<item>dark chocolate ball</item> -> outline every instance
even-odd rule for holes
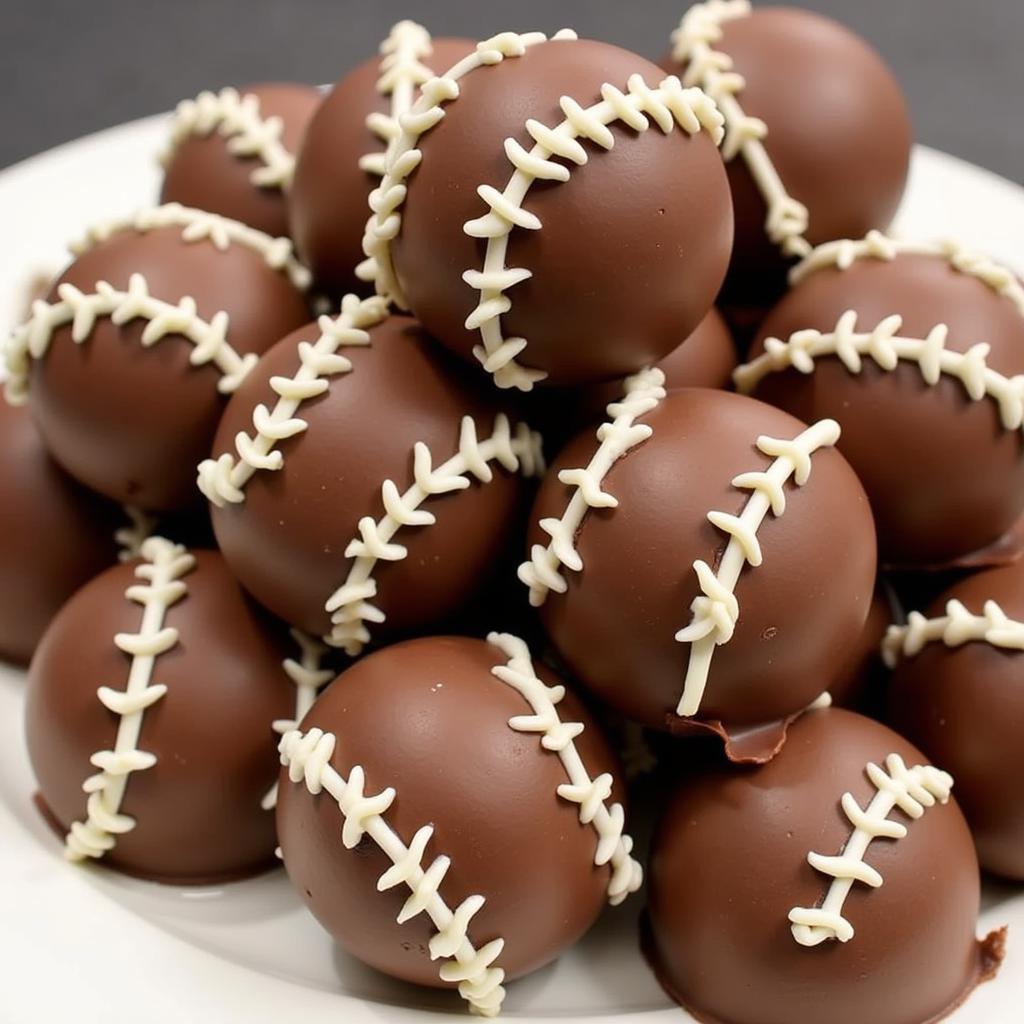
[[[449,959],[460,942],[441,939],[427,896],[434,891],[458,919],[452,930],[464,935],[481,957],[462,993],[479,1009],[495,1011],[501,999],[500,981],[532,972],[555,958],[589,929],[606,900],[620,901],[640,884],[640,867],[630,858],[631,840],[623,836],[618,761],[595,720],[546,668],[532,664],[525,643],[492,633],[491,642],[457,637],[429,637],[387,647],[354,664],[324,692],[293,734],[284,738],[277,822],[283,859],[290,878],[318,920],[349,953],[387,974],[424,986],[447,986],[459,978],[459,963]],[[380,841],[382,827],[409,854],[409,872],[395,867],[395,846],[387,854]],[[474,962],[463,945],[457,961]],[[333,782],[323,779],[323,766],[330,768]],[[565,764],[575,762],[573,781]]]
[[[828,1021],[832,1024],[918,1024],[943,1018],[998,966],[1003,935],[996,932],[981,944],[974,937],[979,907],[978,865],[964,818],[948,791],[951,780],[904,739],[878,723],[844,710],[810,711],[792,725],[786,746],[771,763],[752,769],[721,768],[689,779],[666,811],[653,847],[649,877],[649,919],[645,945],[650,963],[665,990],[697,1018],[723,1024],[788,1024],[795,1021]],[[800,923],[827,921],[817,932],[801,933]]]
[[[797,282],[769,315],[750,354],[751,364],[736,371],[737,386],[806,420],[833,416],[843,428],[839,446],[864,483],[877,522],[882,559],[890,564],[932,566],[950,563],[995,542],[1014,525],[1024,508],[1024,476],[1017,377],[1024,372],[1024,292],[1007,272],[984,260],[965,262],[963,254],[936,247],[893,243],[873,233],[865,242],[822,246],[797,273]],[[833,340],[838,326],[840,339],[855,333],[859,354],[840,358]],[[791,365],[809,345],[822,348],[804,366]],[[885,340],[892,334],[918,342],[897,350]],[[983,363],[1008,381],[1002,388],[982,372]],[[764,354],[766,343],[776,350],[775,362]],[[833,342],[820,341],[813,332],[829,335]],[[970,358],[951,358],[951,353],[970,353]]]
[[[47,301],[35,304],[31,321],[17,334],[8,358],[12,374],[7,393],[18,400],[31,384],[31,412],[52,455],[72,476],[111,499],[153,510],[174,510],[196,504],[194,465],[207,454],[225,402],[224,391],[236,385],[259,353],[309,319],[301,284],[305,272],[289,255],[291,245],[230,221],[172,205],[150,210],[109,232],[105,227],[59,278]]]
[[[163,158],[164,173],[160,202],[177,202],[238,220],[276,237],[288,234],[286,196],[292,180],[296,153],[305,130],[322,97],[316,87],[295,83],[261,83],[238,90],[228,87],[216,93],[208,91],[179,104],[171,124],[168,149]]]
[[[954,775],[957,797],[972,830],[982,866],[997,874],[1019,880],[1024,879],[1024,800],[1019,783],[1024,771],[1024,746],[1021,727],[1024,722],[1024,695],[1020,684],[1024,655],[1024,565],[1018,564],[977,573],[949,588],[923,615],[913,614],[908,627],[895,627],[887,640],[888,655],[894,666],[888,693],[890,722]]]
[[[205,884],[255,873],[272,864],[275,839],[273,815],[261,805],[275,780],[274,721],[294,718],[297,691],[282,665],[289,652],[277,627],[246,598],[217,552],[186,550],[161,538],[152,538],[143,545],[141,559],[105,571],[77,593],[52,622],[31,664],[26,705],[26,737],[42,806],[62,832],[71,831],[65,847],[70,860],[97,859],[125,873],[176,884]],[[141,732],[125,733],[141,718]]]
[[[478,46],[472,68],[426,87],[417,107],[406,118],[393,170],[370,198],[378,216],[367,231],[368,250],[377,262],[377,288],[407,308],[446,346],[467,360],[483,363],[499,386],[528,388],[543,376],[553,384],[575,384],[620,376],[659,361],[693,331],[709,309],[721,283],[733,236],[728,186],[716,145],[720,116],[699,90],[688,93],[642,57],[605,43],[565,37],[548,41],[506,33]]]

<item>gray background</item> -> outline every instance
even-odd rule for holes
[[[0,167],[96,129],[164,109],[204,88],[269,79],[331,81],[373,52],[392,21],[411,16],[436,33],[483,37],[504,29],[555,29],[569,25],[584,35],[614,41],[653,58],[666,48],[667,37],[689,0],[436,0],[432,3],[403,0],[70,0],[0,0]],[[889,61],[908,94],[919,140],[987,167],[1019,182],[1024,180],[1024,117],[1024,0],[799,0],[800,5],[833,15],[870,39]]]

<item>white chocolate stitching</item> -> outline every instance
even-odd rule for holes
[[[168,687],[152,682],[156,659],[178,644],[178,630],[165,625],[167,611],[187,594],[187,584],[181,579],[195,568],[195,559],[180,546],[158,537],[151,537],[142,544],[141,553],[144,563],[136,567],[134,576],[145,582],[131,585],[126,592],[127,599],[141,605],[144,609],[139,632],[132,634],[116,634],[114,644],[132,659],[124,692],[101,686],[97,692],[100,703],[119,718],[114,748],[92,754],[90,761],[100,771],[83,782],[83,789],[88,795],[86,820],[72,823],[65,841],[65,856],[72,861],[101,857],[115,846],[117,837],[134,829],[137,820],[119,812],[130,774],[152,768],[157,759],[152,753],[138,749],[144,711],[163,697]]]
[[[119,548],[118,555],[118,561],[124,563],[140,557],[143,543],[152,535],[157,522],[156,517],[133,505],[123,505],[122,509],[128,521],[125,525],[115,530],[114,539]]]
[[[346,849],[353,849],[367,834],[394,865],[380,876],[377,885],[380,892],[404,883],[411,892],[396,920],[401,924],[425,911],[437,930],[427,946],[432,959],[452,958],[439,969],[442,981],[458,984],[459,994],[481,1015],[491,1017],[499,1012],[505,993],[502,984],[505,971],[492,965],[503,949],[504,939],[495,938],[477,950],[468,937],[469,924],[485,903],[484,896],[471,895],[452,911],[438,890],[451,864],[450,858],[441,854],[424,870],[423,856],[435,829],[429,823],[418,830],[407,846],[383,817],[395,799],[396,791],[389,787],[375,796],[365,796],[365,775],[361,766],[353,766],[346,781],[330,764],[336,745],[336,737],[315,727],[304,734],[296,730],[286,733],[280,743],[281,763],[288,768],[290,781],[304,784],[313,796],[325,790],[337,803],[344,820],[342,842]]]
[[[573,742],[585,729],[582,723],[560,721],[557,707],[567,693],[563,685],[549,687],[536,675],[528,647],[522,640],[512,635],[491,632],[486,639],[507,658],[507,664],[495,666],[491,673],[519,692],[531,707],[533,714],[513,717],[508,722],[510,728],[518,732],[542,734],[541,745],[545,751],[557,753],[570,782],[557,787],[557,796],[579,805],[579,821],[592,826],[598,838],[594,861],[597,867],[610,863],[610,877],[607,893],[610,904],[615,906],[641,887],[643,876],[642,866],[631,856],[634,840],[624,833],[624,809],[620,803],[608,804],[614,778],[607,772],[592,780]]]
[[[664,372],[652,367],[626,379],[624,398],[606,407],[610,420],[603,423],[595,434],[600,444],[585,468],[563,469],[559,474],[560,482],[575,489],[561,518],[544,518],[538,526],[552,538],[547,545],[536,544],[532,546],[530,558],[519,566],[518,577],[529,589],[530,605],[540,607],[551,591],[562,595],[569,585],[561,570],[582,571],[583,563],[575,544],[576,536],[590,508],[615,508],[619,500],[601,488],[603,481],[615,463],[627,452],[649,438],[653,432],[650,426],[635,422],[642,416],[653,410],[665,396]]]
[[[520,422],[513,437],[508,417],[500,413],[495,420],[492,436],[482,441],[478,439],[474,420],[468,416],[462,418],[457,454],[435,468],[429,448],[420,441],[414,447],[414,483],[401,495],[392,479],[384,480],[381,497],[386,513],[378,521],[366,515],[358,523],[359,536],[351,540],[345,550],[345,557],[354,559],[345,582],[328,600],[325,607],[331,615],[332,628],[325,640],[331,647],[341,647],[351,656],[358,655],[370,638],[366,622],[380,623],[386,620],[384,613],[369,601],[376,596],[377,588],[373,573],[378,561],[397,561],[407,557],[407,548],[391,541],[403,526],[429,526],[435,522],[435,515],[420,507],[429,497],[471,487],[470,475],[486,485],[494,477],[489,462],[496,461],[508,472],[519,471],[528,478],[543,473],[544,467],[540,436]]]
[[[386,303],[379,297],[361,300],[356,295],[346,295],[342,300],[340,315],[334,319],[323,315],[317,320],[321,335],[315,343],[300,342],[297,349],[301,366],[293,377],[272,376],[268,384],[279,397],[271,411],[262,403],[255,407],[252,417],[254,434],[239,432],[235,439],[236,458],[228,452],[215,459],[206,459],[198,467],[198,488],[217,507],[245,501],[244,487],[257,471],[279,471],[284,465],[284,455],[275,447],[278,442],[302,433],[308,428],[308,423],[296,415],[302,403],[327,391],[330,377],[352,372],[352,362],[337,350],[346,346],[368,346],[371,339],[366,329],[381,323],[387,316]]]
[[[504,141],[505,154],[515,170],[502,192],[484,183],[476,191],[490,209],[487,214],[464,223],[465,234],[486,241],[483,269],[468,269],[462,276],[467,284],[480,293],[479,303],[465,321],[466,330],[480,330],[481,342],[472,352],[499,387],[528,391],[548,373],[520,365],[516,360],[529,343],[524,337],[505,338],[500,321],[513,305],[506,291],[533,276],[528,268],[505,266],[510,234],[516,227],[532,231],[541,230],[542,221],[522,205],[536,180],[562,182],[570,180],[570,165],[582,166],[588,162],[588,153],[579,140],[588,140],[604,150],[612,150],[615,141],[608,125],[620,121],[636,132],[646,132],[652,119],[666,136],[678,125],[690,136],[706,129],[717,145],[721,141],[723,118],[712,100],[698,88],[684,89],[677,77],[669,76],[652,90],[638,73],[629,77],[626,94],[607,82],[600,88],[603,100],[585,109],[567,95],[558,101],[565,117],[554,129],[530,118],[524,127],[535,143],[528,152],[513,136]]]
[[[691,604],[692,618],[690,624],[675,634],[676,641],[691,644],[687,672],[677,714],[689,718],[697,713],[704,693],[715,648],[730,641],[740,614],[735,588],[746,565],[756,567],[762,564],[762,550],[756,534],[770,510],[776,518],[784,513],[786,507],[785,484],[791,479],[798,488],[807,482],[811,469],[811,456],[821,448],[834,446],[840,435],[839,425],[832,419],[822,419],[789,441],[760,435],[756,442],[757,449],[774,460],[767,470],[746,472],[732,479],[732,486],[751,492],[741,514],[737,516],[719,511],[710,511],[706,517],[714,526],[728,535],[729,539],[715,574],[708,562],[697,560],[693,566],[701,592]]]
[[[901,362],[917,363],[925,384],[936,385],[943,374],[960,380],[969,399],[976,402],[988,397],[997,404],[1002,425],[1007,431],[1020,429],[1024,420],[1024,374],[1009,378],[990,367],[986,361],[991,347],[986,343],[974,344],[965,353],[947,349],[948,328],[943,324],[936,325],[923,340],[898,335],[903,319],[897,315],[886,317],[869,331],[857,332],[857,312],[849,310],[841,315],[833,331],[825,333],[810,329],[795,332],[785,341],[768,337],[763,354],[734,370],[734,381],[739,392],[750,393],[767,374],[793,368],[806,375],[813,372],[819,357],[837,356],[850,373],[857,374],[862,370],[862,356],[867,356],[884,371],[891,372]]]
[[[690,7],[672,36],[674,60],[686,66],[683,76],[683,85],[700,85],[718,106],[725,120],[725,140],[722,147],[723,159],[729,161],[740,153],[767,206],[765,229],[768,237],[787,256],[804,256],[812,249],[805,237],[810,222],[807,207],[789,195],[764,145],[769,129],[763,120],[746,115],[737,98],[745,86],[744,78],[733,70],[733,60],[725,53],[714,49],[712,45],[722,38],[722,26],[725,22],[745,17],[751,14],[750,0],[708,0]]]
[[[811,866],[832,879],[822,904],[818,908],[794,907],[788,914],[794,939],[803,946],[815,946],[831,938],[846,943],[854,936],[854,929],[842,913],[844,902],[856,881],[876,888],[883,884],[883,877],[863,859],[874,838],[902,839],[907,835],[908,827],[887,817],[896,806],[912,819],[919,819],[927,808],[948,802],[953,782],[952,776],[932,766],[918,765],[908,769],[900,756],[892,752],[886,759],[886,771],[869,762],[865,772],[877,791],[867,808],[862,808],[849,791],[844,794],[840,803],[854,830],[839,856],[825,856],[811,851],[807,857]]]

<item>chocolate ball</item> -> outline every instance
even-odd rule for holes
[[[832,704],[870,716],[881,718],[888,673],[883,662],[881,649],[888,627],[892,623],[896,606],[895,596],[884,581],[880,579],[876,585],[856,654],[848,664],[845,675],[833,682],[829,689]]]
[[[630,855],[632,840],[624,834],[618,764],[596,721],[547,669],[532,663],[527,645],[507,634],[491,634],[488,641],[456,637],[426,637],[383,649],[354,664],[325,691],[294,733],[284,736],[277,822],[282,854],[289,877],[321,924],[347,952],[386,974],[421,985],[446,988],[461,980],[460,992],[478,1012],[493,1016],[504,994],[500,982],[534,971],[557,957],[588,930],[607,899],[618,903],[641,884],[641,870]]]
[[[196,504],[194,465],[206,455],[226,400],[263,350],[309,319],[301,288],[307,273],[290,256],[290,244],[213,215],[172,205],[145,211],[128,221],[101,227],[55,284],[47,300],[34,304],[31,318],[8,346],[8,397],[21,401],[31,385],[31,412],[53,457],[76,479],[114,500],[152,510],[176,510]]]
[[[978,573],[949,588],[924,614],[912,613],[907,626],[893,627],[886,641],[887,656],[894,668],[888,690],[890,722],[955,775],[957,798],[972,829],[982,867],[997,874],[1018,880],[1024,879],[1024,800],[1018,783],[1024,771],[1024,747],[1021,742],[1021,723],[1024,719],[1024,698],[1020,685],[1024,639],[1024,565],[1019,563]]]
[[[446,71],[475,47],[473,40],[456,38],[431,38],[424,28],[409,22],[396,24],[382,46],[380,55],[369,59],[342,77],[325,97],[313,117],[298,154],[293,185],[289,195],[290,228],[298,250],[313,271],[318,287],[336,297],[350,290],[367,288],[356,276],[356,269],[363,260],[362,239],[370,213],[367,197],[383,175],[386,144],[394,132],[394,119],[409,108],[423,82]]]
[[[64,602],[83,584],[118,559],[115,535],[123,517],[118,509],[69,479],[49,457],[27,410],[14,408],[0,400],[0,476],[3,480],[3,498],[0,502],[0,658],[26,665],[49,622]]]
[[[108,570],[78,591],[52,622],[31,664],[26,705],[26,737],[41,803],[50,819],[67,836],[65,851],[70,860],[96,859],[127,874],[174,884],[206,884],[252,874],[272,865],[275,839],[273,815],[262,805],[275,780],[274,721],[293,718],[297,691],[282,665],[289,652],[278,629],[246,598],[217,552],[187,550],[158,537],[144,543],[140,559]]]
[[[640,374],[628,384],[627,396],[595,436],[588,430],[567,445],[546,475],[533,510],[530,560],[519,569],[552,642],[580,681],[621,713],[644,724],[675,730],[696,722],[733,738],[799,712],[845,674],[856,651],[869,609],[875,577],[875,537],[865,495],[848,463],[833,449],[836,425],[826,420],[810,427],[764,404],[727,392],[686,388],[665,395],[652,378]],[[766,755],[779,743],[777,732]]]
[[[771,763],[751,770],[719,769],[688,779],[666,812],[653,847],[649,875],[649,919],[644,950],[665,991],[698,1019],[733,1024],[827,1020],[833,1024],[918,1024],[943,1018],[999,966],[1003,933],[995,933],[981,944],[974,938],[979,906],[978,866],[964,818],[948,791],[953,780],[904,739],[878,723],[844,710],[810,711],[792,725],[786,746]]]
[[[368,640],[420,630],[454,612],[471,597],[522,515],[523,477],[541,472],[540,441],[487,391],[480,393],[473,373],[442,350],[409,317],[387,317],[382,300],[349,298],[339,319],[324,318],[293,333],[271,349],[229,402],[214,443],[215,458],[200,466],[200,486],[213,503],[213,526],[226,560],[245,587],[265,606],[289,623],[356,654]]]
[[[769,315],[750,354],[750,363],[736,371],[737,387],[805,419],[833,416],[843,428],[839,446],[864,483],[877,522],[882,559],[890,564],[938,567],[993,544],[1014,525],[1024,508],[1024,466],[1019,425],[1023,404],[1014,379],[1024,372],[1024,290],[1008,272],[987,260],[938,246],[894,242],[874,232],[863,241],[825,245],[796,270],[794,286]]]
[[[682,76],[685,84],[700,86],[716,100],[725,116],[726,136],[723,144],[735,212],[736,238],[727,289],[733,299],[758,302],[782,288],[786,260],[804,255],[809,246],[887,226],[901,201],[908,172],[912,136],[906,101],[891,71],[867,43],[842,25],[809,11],[785,7],[752,7],[746,0],[714,1],[692,6],[673,37],[673,53],[662,66]]]
[[[688,91],[637,54],[595,41],[506,33],[483,43],[449,74],[427,85],[403,125],[387,175],[370,200],[376,214],[365,239],[379,291],[408,309],[448,348],[492,373],[498,386],[529,390],[537,379],[567,385],[621,376],[659,361],[705,317],[721,284],[733,237],[728,187],[717,147],[721,115],[699,90]]]
[[[320,102],[320,92],[312,86],[295,83],[261,83],[238,90],[228,87],[216,93],[207,91],[179,103],[171,123],[169,145],[163,157],[164,173],[160,202],[177,202],[232,218],[276,237],[288,234],[286,198],[294,173],[295,155],[309,121]]]

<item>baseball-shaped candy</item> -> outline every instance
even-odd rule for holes
[[[489,1017],[498,1012],[504,995],[503,982],[545,966],[584,934],[606,901],[618,903],[641,885],[641,868],[631,857],[632,841],[625,833],[617,760],[595,720],[549,671],[532,661],[525,643],[507,634],[491,634],[487,641],[455,637],[428,637],[385,648],[354,664],[325,691],[295,731],[284,736],[277,822],[283,860],[290,878],[318,920],[345,950],[384,973],[421,985],[457,988],[473,1009]]]
[[[707,313],[721,284],[732,241],[731,207],[718,144],[722,117],[701,90],[687,90],[637,54],[562,32],[549,42],[542,34],[504,33],[480,44],[442,76],[422,85],[420,98],[399,122],[402,132],[389,153],[384,178],[369,200],[375,212],[364,242],[378,291],[409,310],[448,348],[490,372],[498,386],[529,390],[537,380],[573,384],[621,376],[657,362],[684,339]]]
[[[997,931],[981,944],[976,939],[979,893],[978,865],[964,818],[951,795],[960,784],[887,727],[845,710],[810,711],[792,725],[786,746],[771,763],[743,771],[722,767],[690,778],[667,809],[654,843],[649,872],[649,917],[644,947],[654,972],[669,995],[699,1019],[724,1024],[810,1021],[837,1024],[915,1024],[942,1019],[999,966],[1004,934]]]
[[[53,458],[76,479],[114,500],[152,510],[173,510],[195,505],[194,465],[207,453],[227,395],[237,388],[262,351],[309,318],[302,291],[308,274],[292,257],[290,243],[214,215],[171,204],[141,212],[132,218],[96,229],[79,249],[79,255],[57,281],[47,299],[33,303],[31,319],[16,332],[7,348],[7,398],[22,402],[31,388],[31,413]]]
[[[888,690],[890,722],[932,757],[947,767],[957,780],[957,796],[972,830],[982,867],[997,874],[1019,880],[1024,879],[1024,799],[1019,781],[1024,773],[1024,745],[1021,741],[1024,705],[1021,677],[1024,664],[1024,566],[1019,563],[978,573],[951,587],[923,613],[911,612],[907,625],[891,627],[884,649],[893,671]]]
[[[984,561],[978,550],[994,544],[1015,524],[1024,509],[1024,463],[1021,432],[1024,399],[1019,376],[1024,373],[1024,290],[1011,272],[986,258],[949,246],[894,241],[872,231],[864,240],[832,243],[818,249],[793,271],[793,286],[765,320],[746,365],[735,372],[738,388],[807,420],[833,416],[843,429],[839,446],[864,484],[877,522],[882,559],[890,564],[938,566],[972,555],[973,562]]]
[[[163,155],[164,177],[161,192],[161,203],[175,202],[232,218],[276,237],[288,234],[287,193],[292,183],[296,152],[307,125],[322,97],[316,87],[295,83],[261,83],[238,90],[228,86],[217,92],[206,91],[179,103],[171,123],[167,149]]]

